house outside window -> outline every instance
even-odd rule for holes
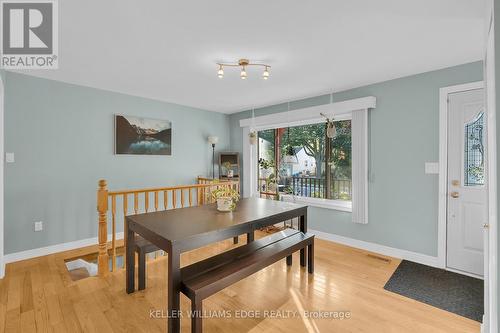
[[[336,121],[337,135],[331,139],[326,137],[326,126],[325,122],[284,128],[269,129],[258,132],[258,191],[262,194],[276,193],[282,195],[291,195],[299,197],[350,202],[352,198],[352,171],[351,148],[351,120]],[[294,155],[294,163],[284,163],[284,156],[292,150]]]

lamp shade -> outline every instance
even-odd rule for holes
[[[219,140],[220,139],[216,136],[209,136],[208,139],[207,138],[209,144],[217,144]]]

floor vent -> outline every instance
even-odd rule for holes
[[[391,261],[391,259],[387,258],[372,254],[367,254],[367,256],[373,259],[375,259],[388,263],[392,262]]]

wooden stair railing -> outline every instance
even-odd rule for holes
[[[99,276],[103,276],[109,273],[109,256],[111,256],[111,271],[116,271],[117,227],[117,221],[122,214],[123,228],[125,231],[126,217],[130,213],[135,214],[201,205],[214,202],[211,196],[212,190],[224,187],[231,187],[239,192],[239,182],[228,181],[220,182],[208,181],[204,183],[200,183],[200,177],[198,179],[199,184],[152,188],[112,191],[107,190],[107,183],[104,179],[99,181],[97,195],[98,227],[98,272]],[[111,219],[111,242],[108,244],[108,214]],[[131,208],[129,210],[129,199],[132,199]]]

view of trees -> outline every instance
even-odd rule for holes
[[[335,121],[336,135],[333,139],[326,138],[326,124],[322,123],[266,130],[258,132],[259,142],[259,178],[262,186],[261,191],[269,191],[269,184],[279,185],[280,191],[287,192],[292,191],[297,195],[313,197],[347,200],[351,200],[351,121]],[[279,160],[282,160],[291,146],[296,155],[298,163],[292,165],[281,163],[276,166],[275,145],[279,143]]]
[[[316,162],[316,178],[322,178],[325,174],[325,165],[328,165],[332,173],[333,178],[350,178],[351,174],[351,121],[339,121],[335,123],[337,130],[337,134],[335,138],[331,139],[330,148],[331,148],[329,161],[325,161],[326,155],[326,125],[323,123],[308,125],[292,127],[288,131],[284,131],[282,138],[281,151],[283,155],[286,151],[285,147],[290,145],[295,148],[299,147],[303,147],[306,154],[314,158]]]

